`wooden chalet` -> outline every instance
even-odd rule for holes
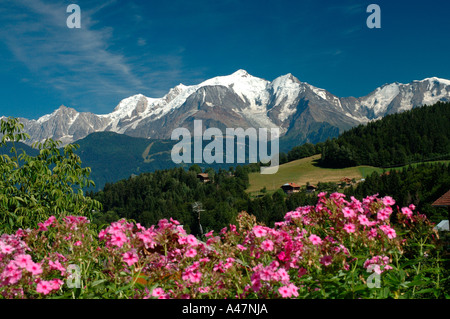
[[[433,207],[446,207],[448,210],[448,220],[449,222],[450,220],[450,190],[449,190],[434,202],[432,204]],[[448,222],[447,223],[447,229],[448,227]]]
[[[295,183],[287,183],[283,185],[282,184],[281,189],[287,194],[295,193],[300,191],[300,185],[299,185]]]
[[[311,193],[317,190],[317,186],[310,184],[306,186],[306,191],[310,193]]]
[[[198,178],[204,183],[210,182],[210,179],[208,174],[206,173],[199,173],[198,175],[197,173],[197,178]]]
[[[340,179],[340,181],[346,183],[347,185],[351,185],[352,181],[353,180],[347,177],[344,177]]]

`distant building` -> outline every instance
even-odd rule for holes
[[[434,202],[432,204],[433,207],[447,207],[448,211],[448,218],[446,226],[448,231],[448,222],[450,219],[450,190],[444,194]],[[445,224],[441,225],[444,226],[444,225]]]
[[[300,191],[300,185],[299,185],[295,183],[287,183],[281,186],[281,187],[286,194],[288,194],[295,193]]]
[[[210,179],[208,174],[206,173],[199,173],[198,175],[197,173],[197,178],[198,178],[204,183],[210,182]]]
[[[311,193],[317,190],[317,186],[310,184],[306,186],[306,191],[310,193]]]
[[[345,177],[343,178],[339,181],[344,182],[348,185],[351,185],[352,181],[352,179]]]
[[[442,220],[440,223],[435,226],[435,229],[441,231],[449,231],[449,220]]]

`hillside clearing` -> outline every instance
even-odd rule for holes
[[[316,155],[305,158],[280,165],[277,173],[270,175],[263,175],[258,172],[249,174],[249,179],[250,185],[247,190],[249,193],[258,192],[265,187],[267,191],[275,191],[282,185],[286,183],[293,182],[305,187],[308,182],[315,185],[319,182],[338,182],[345,177],[358,180],[370,174],[374,171],[382,173],[382,169],[370,166],[360,166],[340,169],[326,168],[322,168],[316,165],[316,161],[320,158],[321,155]]]

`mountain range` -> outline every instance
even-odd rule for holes
[[[271,81],[252,76],[244,70],[239,70],[230,75],[214,77],[196,85],[187,86],[182,84],[177,85],[161,98],[152,98],[139,94],[123,99],[110,114],[96,114],[88,112],[79,112],[72,108],[61,106],[53,112],[36,119],[20,119],[31,138],[28,144],[48,138],[59,140],[65,145],[82,139],[95,132],[112,132],[145,139],[170,139],[171,133],[175,128],[182,127],[188,128],[192,133],[194,119],[202,121],[204,128],[215,127],[225,132],[225,128],[272,128],[276,127],[280,129],[280,151],[287,151],[294,146],[307,142],[316,143],[338,135],[349,128],[395,113],[411,109],[425,104],[429,105],[439,101],[450,101],[450,80],[432,77],[406,84],[396,82],[384,85],[362,97],[338,97],[328,91],[300,81],[291,74],[283,75]]]
[[[98,115],[88,112],[78,112],[72,108],[61,106],[53,112],[36,120],[20,118],[25,130],[31,137],[22,148],[29,154],[37,153],[29,146],[34,142],[51,138],[61,141],[63,145],[75,142],[81,147],[76,151],[84,165],[92,169],[91,177],[96,184],[95,190],[103,188],[106,183],[111,183],[138,174],[177,166],[171,159],[171,150],[178,141],[170,140],[171,133],[175,128],[184,127],[193,132],[193,120],[202,120],[203,128],[216,127],[225,132],[225,128],[267,128],[278,127],[280,131],[280,151],[287,152],[297,145],[321,142],[331,137],[335,137],[352,127],[396,113],[424,105],[430,105],[440,101],[450,101],[450,80],[433,77],[405,84],[397,83],[385,84],[364,97],[338,97],[325,90],[300,81],[290,73],[270,81],[255,77],[240,69],[231,75],[212,78],[197,85],[187,86],[181,84],[173,88],[163,98],[150,98],[140,94],[123,99],[111,113]],[[228,168],[231,164],[201,163],[201,167]],[[0,153],[8,153],[8,148],[1,148]],[[186,167],[192,164],[182,164]]]

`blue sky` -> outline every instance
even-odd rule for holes
[[[139,93],[152,97],[161,97],[177,84],[193,85],[215,76],[230,74],[241,68],[255,76],[271,80],[290,72],[300,80],[325,89],[338,96],[363,96],[385,83],[398,82],[405,83],[433,76],[450,79],[450,2],[442,0],[412,1],[400,0],[392,1],[258,0],[216,0],[163,1],[141,0],[120,1],[116,0],[2,0],[0,4],[0,115],[36,118],[51,112],[63,104],[78,110],[102,114],[111,112],[121,99]],[[381,7],[381,29],[368,29],[366,7],[373,2]],[[73,2],[81,7],[81,29],[68,29],[66,8]]]

